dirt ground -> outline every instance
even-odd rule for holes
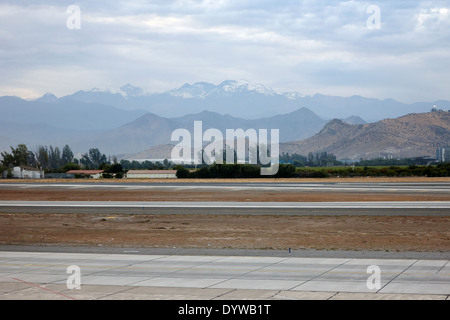
[[[0,213],[0,244],[82,246],[216,248],[245,249],[288,249],[365,250],[400,251],[450,251],[450,217],[392,216],[259,216],[233,215],[144,215],[58,214],[42,213],[38,214],[16,213]],[[253,192],[249,191],[221,192],[175,192],[157,190],[149,191],[114,191],[25,189],[27,190],[0,190],[0,200],[76,200],[190,201],[320,201],[437,200],[450,200],[450,194],[395,194],[377,194],[359,195],[354,193],[294,192]]]
[[[450,251],[450,217],[358,216],[248,216],[238,215],[234,216],[224,215],[138,215],[60,214],[10,214],[2,213],[0,217],[0,244],[86,246],[148,247],[224,248],[237,249],[288,249],[367,250],[400,251]]]

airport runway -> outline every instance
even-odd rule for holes
[[[415,215],[426,216],[450,216],[450,201],[422,202],[295,202],[159,202],[155,201],[149,202],[119,201],[0,201],[0,211],[4,213],[83,213],[87,214],[98,213],[104,214],[113,212],[117,214],[236,214],[259,215],[402,215],[411,216]]]
[[[448,299],[450,294],[450,260],[392,259],[318,258],[253,256],[175,255],[105,254],[97,253],[27,252],[2,251],[0,255],[0,299],[196,299],[307,299]],[[80,290],[73,287],[80,283]]]
[[[47,189],[72,190],[70,189],[81,190],[161,190],[184,191],[188,190],[199,191],[268,191],[287,192],[312,191],[317,192],[321,191],[326,192],[360,192],[364,193],[368,192],[373,193],[381,192],[406,193],[421,193],[425,192],[442,193],[450,193],[450,182],[366,182],[357,182],[353,183],[345,182],[340,183],[336,182],[307,183],[301,182],[276,182],[270,183],[264,182],[242,183],[225,182],[221,183],[215,182],[210,182],[206,181],[201,183],[166,182],[162,183],[132,182],[105,182],[101,183],[91,182],[78,182],[56,183],[50,182],[44,183],[40,182],[32,183],[0,183],[0,190]]]

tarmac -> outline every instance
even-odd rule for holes
[[[0,300],[241,300],[245,299],[256,300],[448,300],[450,296],[450,260],[435,258],[382,258],[328,257],[300,257],[288,254],[283,256],[247,255],[201,255],[163,254],[141,254],[130,250],[126,253],[64,252],[36,251],[7,251],[0,251]]]

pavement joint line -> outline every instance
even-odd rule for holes
[[[241,277],[246,275],[252,272],[256,272],[257,271],[277,264],[287,260],[289,259],[289,257],[285,257],[284,259],[277,261],[267,265],[265,265],[261,267],[256,269],[248,270],[242,274],[237,275],[229,278],[225,280],[218,282],[212,285],[206,287],[206,288],[220,284],[230,280],[236,279],[237,277]],[[236,270],[239,271],[241,270]],[[236,271],[235,269],[234,271]]]
[[[330,300],[338,294],[341,292],[336,292],[331,296],[326,299],[329,300]]]
[[[292,288],[289,289],[291,290],[296,287],[303,285],[306,283],[307,283],[316,279],[321,276],[326,274],[335,269],[340,267],[353,260],[355,259],[347,259],[347,260],[336,266],[326,271],[322,272],[322,273],[311,278]]]
[[[386,287],[401,275],[403,274],[415,264],[421,260],[416,260],[414,261],[402,271],[399,273],[384,285],[379,289],[375,292],[378,293]]]
[[[181,271],[186,270],[205,264],[222,260],[226,258],[227,257],[220,257],[218,256],[216,260],[211,261],[207,261],[201,262],[193,266],[182,268],[172,267],[174,268],[160,268],[156,267],[151,269],[158,270],[172,270],[174,271],[167,272],[162,275],[157,275],[149,278],[145,280],[140,280],[136,282],[133,283],[136,284],[140,282],[145,281],[156,279],[171,274]],[[174,256],[172,255],[167,255],[167,256],[156,258],[158,259],[151,260],[153,261],[170,257]],[[145,263],[145,261],[144,261],[137,263]]]
[[[121,286],[125,289],[122,290],[110,293],[107,293],[102,296],[96,300],[101,299],[102,299],[106,297],[112,296],[116,294],[123,293],[131,290],[135,287],[127,285],[129,286]],[[81,286],[82,289],[83,285],[83,283]]]
[[[442,269],[443,271],[444,267],[446,267],[450,262],[450,260],[449,260],[435,273],[438,274]]]
[[[138,270],[141,269],[145,269],[143,268],[135,267],[131,267],[135,264],[143,263],[151,261],[155,261],[162,258],[164,258],[167,256],[161,256],[163,257],[158,257],[144,261],[133,263],[127,264],[129,265],[115,267],[103,266],[85,266],[79,265],[80,268],[90,268],[88,267],[108,269],[108,268],[111,270],[117,269],[118,270],[127,268],[128,269],[134,269]],[[103,272],[101,270],[99,271],[90,273],[90,275],[94,275],[98,273],[99,273]]]
[[[230,293],[239,290],[235,288],[231,288],[230,290],[229,288],[229,291],[219,294],[217,296],[210,298],[210,300],[214,300]]]

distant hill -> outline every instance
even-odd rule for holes
[[[365,120],[358,116],[351,116],[341,120],[349,124],[366,124],[367,122]]]
[[[137,153],[149,149],[155,151],[154,146],[171,144],[173,145],[178,142],[171,142],[171,135],[174,130],[180,128],[188,129],[193,135],[193,129],[194,121],[202,121],[203,128],[203,132],[210,128],[219,129],[225,135],[226,129],[241,129],[246,130],[250,128],[256,129],[280,129],[280,141],[287,141],[309,137],[315,134],[324,126],[326,122],[311,111],[305,108],[302,108],[294,112],[288,114],[259,119],[250,120],[237,118],[208,111],[204,111],[197,114],[190,114],[185,116],[170,119],[162,117],[149,113],[142,116],[135,120],[117,128],[100,133],[91,135],[89,138],[83,138],[73,142],[73,145],[78,149],[84,146],[97,146],[104,152],[108,154],[130,154]],[[150,158],[158,158],[156,154],[152,156],[150,151],[147,152]]]
[[[394,119],[387,119],[373,123],[356,125],[349,124],[341,120],[336,119],[327,123],[321,131],[312,137],[303,140],[281,144],[279,152],[295,153],[305,155],[311,152],[325,152],[332,153],[341,159],[346,158],[357,159],[362,158],[366,159],[375,158],[381,155],[390,155],[397,157],[435,156],[436,147],[444,145],[448,145],[450,141],[450,112],[441,111],[435,112],[410,114]]]
[[[145,150],[135,154],[125,154],[118,157],[119,159],[138,160],[144,160],[144,159],[148,160],[153,159],[151,160],[164,159],[170,159],[171,157],[172,150],[174,146],[173,144],[168,144],[164,145],[161,145],[153,146]]]
[[[86,150],[90,147],[96,147],[106,154],[118,154],[135,153],[146,149],[152,146],[170,143],[171,133],[176,129],[180,127],[180,124],[167,118],[160,117],[151,113],[147,113],[133,121],[114,129],[100,133],[94,134],[88,138],[83,138],[73,142],[73,144],[76,150]]]
[[[245,130],[250,128],[259,129],[280,129],[280,141],[288,141],[306,138],[311,136],[318,132],[327,122],[308,109],[306,108],[302,108],[289,113],[258,119],[244,119],[221,114],[214,112],[206,111],[196,114],[191,114],[181,117],[170,119],[181,124],[192,131],[192,125],[195,120],[202,120],[204,129],[211,128],[215,128],[225,132],[226,129],[234,129],[241,128]]]
[[[113,106],[104,104],[97,102],[85,102],[73,100],[57,99],[51,94],[47,94],[36,100],[29,101],[16,97],[5,96],[0,98],[0,107],[1,121],[21,125],[38,124],[50,126],[62,130],[68,129],[77,131],[102,130],[114,128],[125,123],[133,120],[146,112],[139,110],[123,110]],[[9,135],[5,129],[2,134]]]

